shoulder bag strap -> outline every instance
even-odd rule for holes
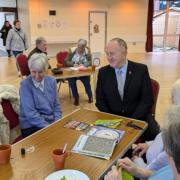
[[[25,41],[19,33],[19,32],[14,29],[14,30],[19,36],[22,40],[24,44],[24,47],[26,50]]]

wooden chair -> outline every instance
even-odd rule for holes
[[[28,65],[28,61],[27,56],[23,54],[19,54],[16,58],[17,63],[21,74],[22,79],[24,75],[25,76],[26,76],[30,74],[30,73]]]
[[[158,82],[156,80],[152,79],[151,78],[151,82],[153,94],[153,100],[154,102],[151,108],[151,111],[150,111],[155,118],[156,106],[158,97],[160,86]]]

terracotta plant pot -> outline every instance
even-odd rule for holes
[[[9,144],[3,144],[1,145],[0,146],[0,164],[4,164],[9,163],[10,159],[11,151],[11,145]]]
[[[60,170],[64,168],[65,161],[69,154],[68,152],[61,153],[63,152],[63,149],[56,149],[54,150],[53,151],[53,155],[52,155],[55,167],[56,170]]]

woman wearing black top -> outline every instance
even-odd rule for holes
[[[12,27],[9,22],[10,21],[5,21],[3,26],[0,31],[1,35],[2,33],[1,37],[3,40],[3,45],[6,46],[6,39],[9,31]],[[8,56],[9,58],[11,55],[10,50],[7,50]]]

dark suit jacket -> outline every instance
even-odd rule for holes
[[[151,83],[147,67],[146,65],[141,64],[130,61],[128,61],[128,64],[126,78],[124,88],[124,94],[123,101],[122,101],[118,91],[118,86],[115,71],[116,70],[108,65],[104,67],[102,67],[99,71],[97,83],[96,94],[96,104],[97,108],[101,111],[110,113],[123,116],[137,119],[141,120],[145,120],[145,119],[148,114],[153,103],[153,97]]]

